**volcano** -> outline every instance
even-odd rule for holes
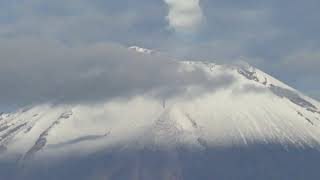
[[[198,83],[186,86],[173,94],[158,96],[151,92],[147,92],[128,98],[118,98],[103,100],[98,103],[44,103],[24,108],[12,113],[1,113],[0,118],[0,179],[13,180],[51,180],[55,179],[94,180],[193,180],[208,179],[241,180],[256,179],[263,180],[278,179],[284,180],[319,179],[320,155],[320,103],[306,96],[300,92],[256,68],[244,63],[225,65],[199,61],[178,61],[180,74],[199,70],[205,75]],[[135,47],[129,51],[137,50],[140,55],[154,56],[153,51]],[[233,79],[226,86],[216,87],[217,83],[229,80],[218,78],[227,76]]]

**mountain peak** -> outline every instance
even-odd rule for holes
[[[132,46],[127,49],[133,50],[139,53],[147,54],[151,54],[155,52],[153,50],[140,47],[136,46]]]

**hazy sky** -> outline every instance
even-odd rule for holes
[[[68,77],[67,83],[72,82],[74,86],[67,86],[70,92],[79,84],[71,79],[76,75],[62,73],[73,68],[72,74],[79,72],[86,63],[82,64],[79,54],[84,57],[117,56],[100,52],[99,48],[108,47],[107,52],[122,52],[123,47],[135,45],[157,50],[176,57],[185,58],[203,59],[219,63],[227,63],[231,61],[242,59],[260,68],[266,72],[313,97],[320,99],[320,35],[319,11],[320,1],[316,0],[244,0],[240,1],[220,0],[2,0],[0,8],[0,70],[1,94],[0,98],[2,108],[11,107],[10,100],[15,103],[24,91],[30,93],[29,97],[35,96],[38,91],[33,92],[32,85],[28,82],[40,82],[39,87],[53,88],[58,86],[56,74],[51,72],[52,67],[61,70],[61,77]],[[108,63],[112,64],[116,61],[101,62],[97,59],[91,66],[110,67]],[[41,88],[42,97],[55,96],[56,91]],[[102,72],[97,67],[94,72],[89,73],[107,73],[105,68]],[[160,73],[159,85],[165,77]],[[27,97],[23,101],[29,102]],[[48,78],[46,84],[44,78]]]

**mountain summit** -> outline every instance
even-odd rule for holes
[[[149,49],[143,48],[136,46],[132,46],[127,49],[132,50],[133,50],[139,53],[151,54],[155,52],[155,51]]]
[[[189,84],[182,88],[162,92],[149,92],[130,98],[109,99],[103,102],[89,104],[42,104],[22,109],[14,113],[0,114],[0,179],[79,179],[83,180],[100,179],[206,179],[313,179],[319,176],[318,172],[320,153],[320,103],[312,99],[258,69],[248,65],[221,65],[205,62],[181,61],[179,65],[179,73],[194,71],[200,71],[203,75],[198,83]],[[132,46],[135,51],[151,54],[153,51]]]

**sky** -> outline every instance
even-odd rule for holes
[[[100,99],[103,93],[110,90],[110,83],[113,92],[120,92],[126,95],[133,92],[143,92],[154,86],[162,87],[173,77],[185,83],[196,83],[202,73],[190,74],[183,77],[175,72],[174,66],[168,66],[166,61],[157,61],[153,59],[152,63],[148,63],[151,57],[145,57],[142,71],[139,58],[125,51],[126,47],[135,45],[155,50],[180,59],[187,59],[204,60],[219,63],[229,63],[240,60],[244,60],[316,99],[320,99],[320,84],[318,78],[320,74],[320,25],[319,21],[320,13],[320,0],[307,0],[303,1],[293,0],[244,0],[240,1],[220,0],[88,0],[2,0],[0,8],[0,81],[1,86],[0,109],[6,110],[16,106],[34,103],[51,99],[55,97],[69,101],[78,101],[87,100],[79,97],[87,97],[89,92],[95,92],[93,99]],[[140,78],[153,73],[152,78],[157,78],[156,83],[150,79],[146,79],[140,84],[130,86],[131,78]],[[173,88],[179,90],[179,85],[171,84]],[[107,93],[108,97],[112,97],[116,94]],[[223,77],[229,81],[233,81],[228,77]],[[159,66],[165,72],[159,71]],[[107,76],[107,79],[100,79]],[[85,86],[89,88],[79,88]]]

